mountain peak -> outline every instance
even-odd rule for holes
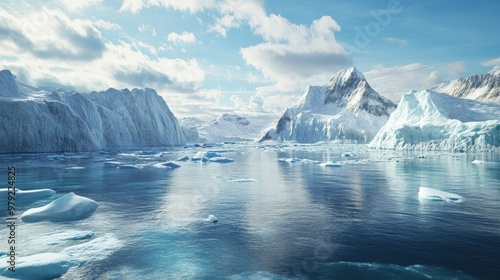
[[[366,81],[365,76],[354,67],[350,67],[350,68],[345,69],[338,72],[334,75],[327,85],[328,89],[332,89],[337,86],[348,83],[349,84],[359,83],[361,81]]]

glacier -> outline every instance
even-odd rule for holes
[[[224,113],[223,115],[209,122],[204,121],[195,117],[191,117],[185,118],[179,121],[181,127],[184,133],[187,142],[193,143],[208,142],[246,141],[251,141],[257,138],[260,134],[262,130],[260,126],[253,125],[249,120],[239,115]]]
[[[163,99],[152,89],[119,90],[111,88],[105,91],[85,93],[58,91],[51,92],[22,83],[8,70],[1,70],[0,75],[0,135],[4,135],[0,141],[0,153],[72,152],[93,151],[113,147],[154,146],[182,145],[186,142],[177,120]]]
[[[429,90],[419,92],[413,91],[404,95],[397,108],[391,115],[388,121],[380,130],[368,146],[372,148],[404,150],[444,150],[457,152],[476,151],[488,151],[497,150],[500,145],[500,105],[495,103],[484,103],[468,99],[459,98]]]
[[[377,93],[368,83],[363,75],[356,68],[352,67],[336,73],[326,86],[309,86],[295,107],[286,109],[282,116],[278,119],[264,132],[259,141],[273,140],[284,141],[294,141],[304,143],[313,143],[323,141],[336,141],[358,143],[368,143],[388,119],[390,114],[396,107],[393,102]]]

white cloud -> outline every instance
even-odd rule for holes
[[[459,76],[467,70],[467,68],[465,62],[461,61],[457,61],[457,62],[450,63],[446,65],[445,64],[444,70],[448,75],[449,76],[454,78]]]
[[[194,34],[193,33],[184,31],[182,34],[179,34],[175,32],[171,32],[167,37],[167,40],[175,44],[191,44],[196,42],[196,38]]]
[[[82,91],[105,89],[109,87],[150,87],[162,91],[166,90],[170,92],[193,92],[199,89],[201,83],[205,77],[205,73],[200,67],[195,59],[187,59],[153,58],[143,52],[157,53],[154,47],[140,41],[112,43],[103,39],[97,27],[98,23],[90,20],[72,19],[59,10],[51,10],[45,9],[32,13],[19,14],[15,18],[0,8],[0,47],[3,55],[0,59],[0,65],[13,71],[19,79],[33,85],[67,86]],[[33,22],[34,17],[39,21]]]
[[[383,38],[385,42],[397,44],[402,45],[407,45],[410,43],[406,40],[405,40],[393,37],[387,37]]]
[[[139,26],[138,30],[142,33],[149,33],[153,36],[156,36],[156,29],[151,26],[152,25],[147,24],[143,24]]]
[[[136,13],[145,8],[150,7],[159,7],[172,8],[176,10],[183,11],[188,11],[192,13],[198,12],[203,10],[206,8],[215,6],[215,0],[124,0],[120,9],[120,11],[129,11],[133,13]]]
[[[122,30],[122,27],[119,25],[118,24],[107,21],[100,19],[95,21],[94,22],[95,26],[106,30]]]
[[[444,81],[438,71],[433,67],[418,63],[411,64],[400,66],[386,67],[382,65],[377,65],[372,68],[373,69],[364,73],[364,74],[369,84],[377,91],[381,94],[389,98],[393,101],[398,102],[402,95],[412,90],[422,90],[431,88]]]
[[[500,65],[500,57],[498,58],[496,58],[480,62],[481,65],[487,67],[492,66],[496,66]]]
[[[91,6],[99,4],[103,2],[103,0],[86,0],[82,1],[68,0],[56,0],[56,2],[60,4],[65,8],[69,10],[79,10],[87,8]]]

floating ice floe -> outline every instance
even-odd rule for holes
[[[118,167],[122,165],[124,165],[124,163],[123,162],[115,161],[106,161],[105,163],[104,161],[104,166],[107,167],[117,168]]]
[[[79,265],[79,262],[73,259],[66,254],[60,253],[41,253],[28,256],[19,257],[15,267],[15,272],[9,271],[5,266],[5,260],[1,264],[4,269],[1,273],[2,276],[11,277],[18,279],[53,279],[58,278],[68,271],[69,268]]]
[[[204,159],[208,159],[216,157],[221,157],[221,155],[219,153],[211,151],[209,151],[203,152],[201,151],[196,154],[196,155],[191,158],[192,161],[203,161]]]
[[[346,152],[342,154],[341,157],[346,157],[344,158],[350,157],[354,157],[357,155],[354,153],[350,152]]]
[[[21,201],[31,200],[35,200],[52,196],[57,192],[55,190],[49,189],[27,190],[21,190],[16,188],[16,200]],[[4,188],[5,189],[0,189],[0,196],[3,197],[7,197],[7,195],[8,189]]]
[[[118,250],[123,247],[123,243],[112,234],[108,233],[101,237],[96,238],[84,243],[67,247],[60,252],[69,256],[73,259],[83,263],[88,262],[93,262],[100,261],[105,259]]]
[[[496,162],[491,162],[480,160],[475,160],[471,162],[474,164],[493,164]]]
[[[448,192],[442,191],[435,189],[421,186],[419,189],[418,197],[422,199],[437,200],[449,202],[455,202],[459,203],[464,201],[463,197],[457,194],[452,193]]]
[[[213,215],[209,215],[206,219],[206,221],[207,221],[211,222],[216,223],[218,222],[218,218]]]
[[[117,167],[117,169],[134,170],[141,169],[141,167],[136,165],[121,165]]]
[[[175,169],[181,167],[181,166],[175,163],[171,162],[162,162],[164,163],[160,163],[154,164],[155,167],[160,168]]]
[[[259,182],[259,180],[251,178],[240,178],[231,180],[233,182],[243,183],[254,182]]]
[[[226,163],[234,162],[234,160],[229,158],[223,157],[211,157],[213,158],[209,158],[210,163],[211,162]]]
[[[88,217],[98,208],[99,204],[95,201],[91,199],[77,195],[72,192],[65,195],[42,207],[32,208],[26,211],[21,215],[21,219],[25,222],[29,222],[48,221],[55,222],[75,220],[80,220]]]
[[[85,167],[79,166],[70,166],[72,167],[67,167],[64,169],[73,170],[78,170],[85,169]]]
[[[343,164],[336,162],[327,162],[323,163],[318,164],[323,167],[339,167],[343,166]]]
[[[186,161],[190,160],[190,157],[188,156],[185,156],[181,157],[175,160],[178,161]]]

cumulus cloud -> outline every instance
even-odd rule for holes
[[[173,59],[162,57],[158,58],[149,56],[145,53],[157,54],[155,48],[141,41],[128,42],[124,41],[113,42],[105,41],[97,28],[103,22],[80,19],[71,19],[59,10],[50,10],[46,9],[35,12],[29,12],[13,17],[0,8],[0,47],[3,55],[0,59],[0,64],[14,72],[20,80],[36,85],[61,85],[81,91],[105,89],[109,87],[147,87],[176,92],[193,92],[199,89],[201,83],[204,79],[205,73],[200,67],[195,59]],[[32,19],[40,19],[32,24]]]
[[[94,22],[94,23],[96,27],[101,28],[107,30],[122,30],[122,27],[119,25],[118,24],[107,21],[100,19],[99,19]]]
[[[0,44],[4,45],[7,44],[9,51],[15,53],[29,53],[38,58],[45,59],[88,60],[97,59],[101,57],[105,49],[105,46],[100,32],[91,20],[72,20],[65,14],[61,11],[44,9],[40,11],[28,15],[29,18],[15,17],[4,10],[0,8]]]
[[[138,30],[142,33],[148,33],[152,35],[152,36],[156,36],[156,29],[151,26],[152,25],[147,24],[143,24],[139,26]]]
[[[167,37],[167,40],[175,44],[191,44],[196,42],[196,38],[194,34],[193,33],[184,31],[182,34],[179,34],[175,32],[171,32]]]

